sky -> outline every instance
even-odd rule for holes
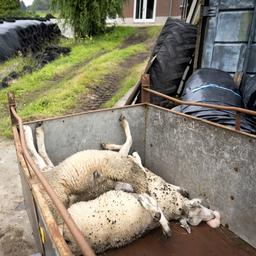
[[[23,0],[23,1],[25,4],[27,6],[32,4],[33,0]]]

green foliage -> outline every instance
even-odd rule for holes
[[[25,4],[22,0],[20,3],[20,8],[22,11],[26,11],[27,9]]]
[[[20,4],[19,0],[0,0],[0,16],[5,16],[3,17],[10,16],[15,16],[17,11],[18,12],[19,12]]]
[[[81,38],[89,37],[93,35],[104,33],[106,29],[106,17],[114,17],[122,14],[122,10],[123,4],[125,0],[71,0],[52,0],[52,5],[53,9],[60,11],[60,18],[64,18],[74,29],[76,37]]]

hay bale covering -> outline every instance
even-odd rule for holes
[[[49,20],[44,19],[32,20],[22,20],[13,19],[6,21],[5,19],[0,25],[0,63],[8,59],[18,52],[20,51],[23,55],[31,51],[36,52],[42,48],[46,44],[57,38],[61,33],[57,25]]]

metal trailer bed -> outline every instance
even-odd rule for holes
[[[255,157],[256,151],[256,136],[252,135],[190,116],[189,116],[146,103],[127,107],[95,111],[26,123],[30,125],[33,130],[38,123],[42,124],[45,132],[46,148],[55,165],[75,152],[86,149],[100,149],[100,142],[122,143],[124,138],[123,132],[119,125],[118,119],[121,113],[126,116],[130,124],[134,143],[131,149],[138,151],[142,158],[144,165],[170,182],[187,188],[192,196],[202,197],[214,209],[220,210],[222,227],[218,229],[212,229],[203,224],[193,228],[191,234],[187,234],[176,222],[170,223],[174,234],[170,239],[164,239],[159,229],[151,232],[128,246],[103,253],[103,255],[125,255],[129,256],[146,255],[256,255],[256,206],[255,202],[256,194],[256,177],[255,173],[256,165]],[[38,251],[43,255],[49,256],[60,255],[72,255],[68,247],[60,233],[44,198],[45,190],[31,167],[33,163],[29,162],[26,153],[22,140],[22,123],[17,124],[18,118],[13,101],[9,99],[14,138],[25,200],[26,205],[36,242]],[[89,253],[85,255],[93,255]]]

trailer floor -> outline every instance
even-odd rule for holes
[[[256,255],[256,250],[231,232],[225,228],[213,229],[205,224],[202,224],[197,227],[192,227],[192,234],[187,234],[185,230],[179,227],[178,223],[171,223],[172,237],[168,239],[165,239],[162,234],[160,228],[149,233],[140,239],[125,247],[109,251],[102,254],[102,256],[154,256],[166,255],[169,256],[207,256],[219,256],[223,255],[228,256],[247,256]]]

